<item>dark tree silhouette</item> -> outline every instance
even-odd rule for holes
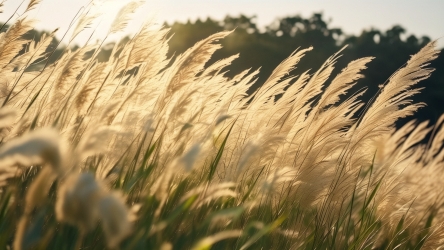
[[[370,56],[375,57],[374,61],[370,63],[368,69],[364,72],[365,76],[350,92],[351,93],[362,88],[368,89],[362,99],[367,102],[378,92],[378,85],[382,84],[413,55],[431,40],[427,37],[417,37],[412,34],[403,39],[407,31],[403,27],[396,25],[385,31],[375,29],[365,30],[359,35],[345,35],[340,28],[331,28],[321,13],[316,13],[308,18],[294,16],[277,19],[261,32],[255,22],[255,16],[250,17],[242,15],[238,17],[228,16],[220,22],[210,19],[204,22],[199,20],[193,23],[189,22],[185,23],[176,22],[170,26],[173,36],[169,42],[170,48],[169,56],[180,54],[196,42],[218,31],[235,29],[233,33],[222,42],[223,48],[217,52],[209,63],[231,55],[239,53],[241,57],[232,64],[228,76],[232,76],[248,68],[262,68],[258,80],[249,92],[252,92],[265,81],[275,67],[296,49],[312,46],[315,48],[301,62],[293,73],[299,74],[309,69],[316,70],[331,55],[344,46],[348,45],[336,67],[336,73],[346,66],[347,62],[361,57]],[[420,94],[414,97],[415,101],[425,102],[428,106],[418,111],[414,118],[421,120],[430,120],[434,122],[444,111],[444,57],[441,56],[431,64],[437,69],[430,78],[419,84],[423,87],[427,87]],[[400,120],[399,125],[404,124],[406,120]]]
[[[215,53],[209,63],[239,53],[240,57],[230,66],[227,76],[233,76],[248,68],[256,69],[261,68],[256,84],[250,89],[250,93],[263,84],[276,66],[296,49],[312,46],[315,48],[300,63],[293,73],[297,75],[309,69],[317,70],[327,58],[344,46],[349,46],[343,52],[343,57],[338,62],[334,73],[338,73],[350,61],[361,57],[372,56],[376,58],[370,63],[368,69],[364,72],[365,76],[350,92],[350,94],[363,88],[369,89],[362,98],[366,103],[378,92],[378,85],[382,84],[413,55],[431,40],[427,36],[419,37],[412,34],[406,36],[406,30],[397,24],[384,32],[376,29],[364,30],[358,35],[345,35],[340,28],[331,27],[321,13],[316,13],[308,18],[294,16],[277,19],[262,31],[257,26],[255,16],[249,16],[241,15],[237,17],[226,16],[221,22],[208,18],[204,21],[199,19],[193,23],[189,21],[185,23],[176,22],[171,25],[163,24],[171,29],[169,57],[176,56],[192,46],[198,41],[222,30],[233,30],[233,33],[222,41],[223,48]],[[415,101],[425,102],[428,106],[420,110],[415,116],[418,120],[430,120],[434,122],[444,111],[444,56],[440,56],[431,65],[437,69],[430,78],[422,82],[419,86],[426,87],[421,94],[414,97]],[[59,42],[55,37],[47,51],[52,54],[48,62],[55,62],[66,49],[60,46],[56,49]],[[111,50],[110,46],[105,45],[98,55],[99,62],[108,60]],[[44,32],[32,30],[23,36],[27,39],[33,39],[39,41]],[[29,70],[35,70],[47,62],[42,61],[34,64]],[[119,43],[124,43],[128,41],[129,37],[125,37]],[[7,29],[9,25],[4,25],[1,32]],[[398,125],[402,125],[405,121],[400,121]],[[27,50],[26,45],[21,52]]]

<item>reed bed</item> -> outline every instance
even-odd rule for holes
[[[47,63],[37,71],[29,69],[35,64],[45,62],[52,54],[47,49],[55,33],[48,34],[37,42],[21,38],[34,26],[26,15],[40,2],[32,0],[24,13],[0,37],[0,134],[0,249],[335,249],[438,249],[444,247],[444,186],[442,182],[444,175],[444,115],[433,125],[411,121],[398,130],[394,125],[398,119],[409,116],[425,104],[411,102],[410,97],[420,92],[417,83],[433,73],[428,63],[439,55],[434,42],[428,44],[390,77],[369,104],[359,100],[365,89],[343,98],[363,75],[366,65],[374,58],[362,58],[351,62],[338,75],[331,75],[342,50],[328,58],[320,68],[295,76],[292,71],[313,48],[298,48],[274,70],[265,83],[250,96],[247,91],[255,81],[258,70],[248,69],[232,78],[225,77],[226,68],[238,55],[209,64],[212,55],[220,46],[217,41],[229,35],[230,31],[217,33],[199,42],[178,57],[167,58],[169,31],[148,21],[127,43],[115,43],[108,61],[100,62],[96,58],[104,43],[86,45],[75,50],[66,49],[62,57],[53,64]],[[130,15],[141,3],[135,2],[123,7],[109,31],[110,35],[124,30]],[[81,13],[70,42],[95,18],[86,11]]]

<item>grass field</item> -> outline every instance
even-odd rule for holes
[[[233,78],[224,77],[225,69],[238,55],[207,65],[211,56],[219,48],[218,41],[229,35],[230,31],[215,34],[201,41],[174,59],[167,58],[169,31],[148,22],[126,43],[115,44],[108,62],[99,62],[96,58],[104,43],[86,45],[75,50],[67,49],[57,62],[44,64],[52,54],[47,49],[55,33],[33,42],[21,37],[34,27],[26,14],[40,2],[32,0],[25,11],[0,38],[0,249],[331,249],[435,249],[444,247],[444,149],[444,116],[435,124],[410,122],[396,131],[394,124],[397,119],[411,115],[425,104],[412,102],[408,99],[421,91],[415,85],[434,71],[427,64],[439,55],[434,42],[427,45],[390,77],[370,103],[360,101],[361,90],[347,99],[342,98],[365,73],[366,64],[373,58],[362,58],[351,62],[337,75],[331,75],[342,50],[328,58],[321,67],[297,76],[290,73],[313,48],[298,49],[278,66],[263,85],[252,96],[245,93],[255,81],[256,69],[248,69]],[[138,5],[130,2],[119,14],[110,30],[110,35],[123,30],[130,14]],[[93,19],[85,10],[74,29],[73,38]],[[30,70],[36,63],[44,65],[40,71]],[[26,46],[26,53],[19,53]],[[334,79],[326,86],[327,79]]]

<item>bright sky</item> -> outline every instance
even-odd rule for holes
[[[228,14],[235,16],[241,14],[256,15],[259,28],[269,24],[278,17],[300,14],[305,17],[309,17],[314,12],[323,12],[326,20],[331,19],[331,27],[340,28],[348,34],[359,34],[362,30],[373,27],[384,30],[398,24],[404,27],[409,34],[414,34],[418,36],[427,35],[434,40],[444,36],[444,0],[373,0],[369,1],[361,0],[229,0],[147,0],[145,5],[135,14],[135,20],[129,24],[128,32],[136,32],[145,18],[155,16],[158,23],[178,21],[194,20],[201,18],[211,17],[219,21]],[[59,38],[66,32],[69,24],[75,16],[77,12],[82,10],[82,6],[86,6],[91,0],[42,0],[39,6],[28,15],[32,18],[39,19],[36,28],[50,30],[60,28],[57,34]],[[100,23],[96,22],[92,27],[99,26],[93,37],[97,39],[103,37],[120,8],[129,1],[123,0],[98,0],[107,2],[101,6],[102,15]],[[0,14],[0,23],[4,21],[11,16],[22,1],[18,0],[5,0],[4,13]],[[82,33],[76,42],[83,43],[91,33],[92,28]],[[444,47],[444,38],[439,40],[439,47]],[[20,8],[17,14],[22,14],[24,8]],[[25,0],[23,6],[27,5],[29,0]]]

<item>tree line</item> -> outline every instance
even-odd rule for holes
[[[223,48],[216,52],[211,62],[239,53],[240,55],[229,68],[228,76],[232,76],[248,68],[256,69],[260,68],[258,79],[254,86],[250,89],[250,93],[263,84],[276,66],[298,48],[315,47],[307,56],[302,59],[293,73],[299,75],[309,69],[313,72],[322,65],[327,58],[347,45],[342,57],[336,64],[336,74],[345,67],[348,62],[362,57],[371,56],[375,57],[364,72],[365,78],[359,80],[358,84],[348,93],[353,93],[363,88],[369,88],[362,98],[368,103],[379,90],[379,85],[384,84],[389,77],[409,59],[411,55],[416,53],[425,45],[432,40],[426,36],[419,37],[412,34],[408,35],[406,30],[398,24],[385,31],[376,29],[364,30],[358,35],[345,34],[340,28],[330,27],[329,23],[321,13],[314,13],[311,17],[291,16],[278,19],[263,29],[258,28],[255,15],[250,17],[243,15],[236,17],[227,16],[221,22],[210,18],[193,22],[176,22],[164,25],[170,28],[172,36],[169,42],[170,48],[169,55],[173,56],[181,53],[198,41],[222,30],[235,30],[227,38],[221,41]],[[444,111],[444,56],[441,56],[431,64],[436,70],[431,77],[420,83],[420,87],[425,87],[420,94],[413,98],[415,102],[424,102],[428,105],[418,111],[414,118],[421,120],[430,120],[434,122]],[[413,118],[409,117],[406,121],[400,120],[399,126]]]
[[[376,29],[364,30],[358,35],[345,34],[340,28],[330,27],[329,21],[326,21],[322,13],[314,13],[311,17],[305,18],[298,15],[277,19],[272,23],[261,29],[256,25],[256,17],[241,15],[237,17],[227,16],[221,21],[211,19],[183,22],[164,23],[164,26],[170,28],[169,49],[168,57],[174,57],[210,35],[223,30],[234,30],[231,34],[221,42],[223,47],[214,54],[209,64],[235,54],[241,54],[228,68],[227,76],[233,76],[249,68],[254,70],[260,68],[257,81],[248,92],[251,93],[264,83],[275,67],[297,49],[313,46],[314,48],[299,64],[292,74],[298,75],[308,70],[313,73],[328,57],[347,46],[337,64],[333,75],[345,67],[348,62],[362,57],[371,56],[375,58],[364,72],[365,78],[359,80],[358,84],[349,91],[349,95],[363,88],[368,88],[363,98],[368,104],[378,91],[380,85],[385,83],[392,73],[404,65],[411,55],[416,53],[432,39],[426,36],[418,37],[412,34],[406,36],[407,32],[403,27],[396,25],[385,31]],[[444,111],[444,56],[441,56],[431,64],[436,70],[431,77],[421,82],[419,86],[424,87],[423,91],[412,99],[416,102],[425,102],[427,106],[419,110],[414,118],[420,121],[427,120],[434,122]],[[65,49],[55,37],[47,51],[47,60],[51,63],[56,61],[63,53]],[[112,47],[104,45],[98,56],[99,61],[107,61]],[[34,38],[37,42],[45,31],[33,30],[24,35],[26,39]],[[47,61],[41,61],[32,65],[28,70],[38,70],[44,66]],[[0,26],[2,33],[8,28],[8,24]],[[399,121],[398,125],[403,125],[410,117],[405,120]],[[130,39],[126,37],[118,42],[123,43]],[[26,51],[26,45],[22,51]]]

